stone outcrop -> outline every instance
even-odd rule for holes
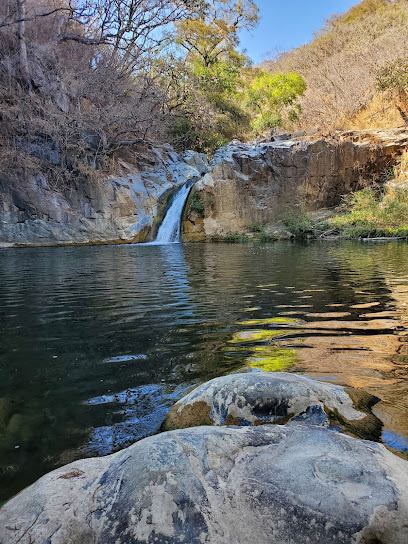
[[[197,388],[175,405],[176,419],[185,417],[184,424],[208,423],[217,425],[174,430],[146,438],[113,455],[76,461],[45,475],[0,508],[0,542],[6,544],[174,544],[178,543],[201,544],[306,544],[405,544],[408,540],[408,463],[377,443],[355,439],[328,427],[331,413],[345,421],[367,423],[367,416],[343,388],[290,374],[253,373],[232,375],[215,379]],[[361,402],[367,407],[376,400],[368,394]],[[286,425],[266,425],[261,423],[281,423],[286,413]],[[207,421],[197,421],[197,416],[205,412]],[[222,427],[229,420],[237,426]],[[174,413],[169,419],[175,424]]]
[[[366,393],[343,387],[284,372],[257,372],[253,373],[234,374],[216,378],[199,386],[175,404],[167,416],[163,425],[164,431],[201,425],[226,425],[255,426],[265,424],[296,424],[319,425],[324,427],[337,426],[356,436],[378,440],[381,435],[382,422],[372,414],[370,408],[380,399]]]
[[[379,444],[359,440],[316,426],[265,426],[256,427],[204,427],[174,431],[147,438],[118,453],[103,458],[78,461],[50,473],[9,501],[0,511],[0,542],[7,544],[80,544],[139,544],[146,543],[169,544],[183,543],[194,544],[272,544],[405,544],[408,540],[408,463],[392,454]]]
[[[255,224],[261,225],[272,233],[278,230],[273,225],[295,210],[313,211],[338,205],[344,195],[380,179],[386,169],[395,163],[396,156],[408,145],[408,131],[401,129],[382,131],[367,131],[339,132],[325,137],[309,136],[292,137],[288,135],[248,144],[234,141],[217,151],[210,163],[210,170],[195,187],[186,210],[183,232],[185,241],[219,240],[231,233],[245,233]]]
[[[15,181],[0,173],[0,246],[17,245],[48,245],[82,243],[121,243],[146,241],[161,220],[167,196],[185,181],[199,180],[192,192],[186,207],[183,234],[184,241],[207,241],[223,239],[231,233],[246,233],[254,225],[261,225],[268,234],[281,238],[291,236],[280,220],[297,209],[312,211],[337,205],[344,195],[376,180],[395,162],[395,158],[408,143],[408,131],[400,129],[384,131],[343,132],[322,137],[302,135],[295,137],[288,135],[275,136],[268,140],[245,144],[235,141],[217,151],[209,165],[205,156],[191,151],[178,155],[170,146],[148,147],[140,152],[124,153],[122,158],[116,158],[116,175],[105,176],[90,154],[88,161],[91,175],[71,174],[70,181],[58,179],[44,172],[57,166],[63,160],[56,146],[38,139],[24,150],[47,166],[43,172],[30,170]],[[99,147],[95,134],[89,131],[89,150]]]
[[[207,169],[206,157],[195,152],[177,153],[169,145],[151,149],[145,154],[136,154],[136,159],[131,163],[118,159],[118,175],[106,177],[94,170],[93,176],[81,176],[67,184],[51,183],[44,173],[32,173],[20,179],[18,183],[0,175],[0,246],[16,245],[48,245],[82,243],[133,242],[143,241],[153,225],[159,209],[164,203],[164,198],[182,184],[192,179],[198,179]],[[47,157],[50,164],[52,158]]]

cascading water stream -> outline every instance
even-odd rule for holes
[[[179,243],[181,239],[181,222],[183,209],[188,196],[193,184],[191,183],[186,183],[177,191],[160,227],[155,240],[154,240],[153,244],[160,244]]]

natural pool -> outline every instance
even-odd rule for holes
[[[190,385],[240,368],[295,371],[316,378],[363,388],[383,399],[374,410],[384,422],[383,439],[392,446],[408,452],[408,246],[404,243],[371,244],[326,242],[307,244],[278,243],[269,245],[187,244],[9,249],[0,251],[0,502],[55,467],[83,456],[106,455],[158,430],[169,407]]]

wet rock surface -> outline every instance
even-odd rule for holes
[[[234,425],[253,426],[265,424],[296,424],[317,425],[325,427],[339,426],[349,433],[362,438],[378,440],[381,435],[381,421],[372,414],[370,408],[380,399],[366,393],[284,372],[256,372],[252,373],[234,374],[214,379],[199,386],[175,404],[167,416],[163,425],[164,431],[201,425]]]
[[[408,498],[408,463],[392,454],[379,444],[359,440],[316,426],[262,426],[258,427],[202,427],[169,432],[145,439],[120,452],[104,458],[77,461],[48,474],[7,503],[0,511],[0,542],[9,544],[126,543],[200,543],[223,544],[239,543],[344,544],[405,544],[408,540],[407,514]]]
[[[140,154],[131,163],[118,159],[118,171],[116,175],[106,176],[96,170],[93,179],[85,177],[66,183],[56,184],[51,182],[43,172],[31,173],[17,183],[0,175],[0,247],[8,247],[12,245],[45,245],[144,241],[146,235],[151,228],[165,195],[190,180],[200,178],[201,173],[207,170],[207,162],[204,155],[189,151],[184,154],[178,154],[169,146],[162,146],[151,150],[146,157]]]

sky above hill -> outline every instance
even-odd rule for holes
[[[243,32],[241,36],[241,47],[246,49],[248,55],[256,64],[278,53],[304,44],[313,39],[313,33],[324,26],[324,22],[331,14],[344,12],[359,2],[354,0],[255,0],[260,10],[261,20],[258,26],[251,33]]]

